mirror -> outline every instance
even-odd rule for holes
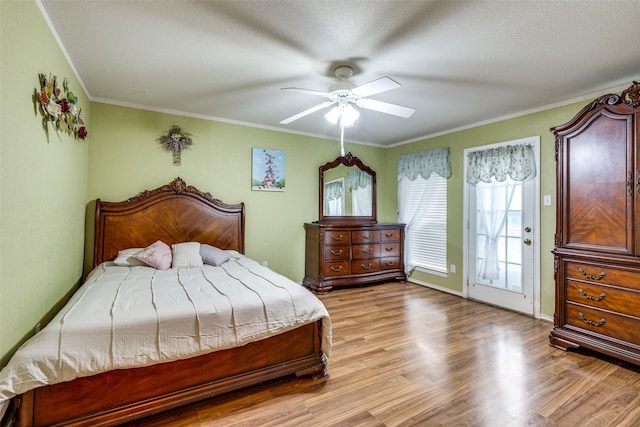
[[[349,152],[345,156],[341,156],[319,168],[319,223],[344,223],[373,224],[377,222],[376,215],[376,173]]]

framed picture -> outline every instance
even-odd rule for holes
[[[261,191],[270,191],[283,192],[285,189],[285,173],[286,153],[283,151],[258,148],[252,148],[252,190]]]

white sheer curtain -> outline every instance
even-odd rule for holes
[[[405,242],[404,246],[405,270],[408,274],[417,266],[412,253],[411,243],[412,233],[416,225],[424,215],[428,215],[429,201],[429,185],[427,181],[427,189],[421,196],[418,204],[409,203],[410,199],[408,188],[409,181],[414,181],[419,175],[426,181],[433,172],[447,179],[451,175],[450,160],[450,151],[448,147],[406,155],[400,157],[398,163],[398,223],[405,223]]]
[[[325,196],[324,205],[324,215],[331,216],[340,216],[344,215],[344,179],[342,178],[324,184],[324,198]]]
[[[512,180],[504,180],[506,181],[490,184],[481,182],[476,185],[478,216],[480,220],[480,225],[486,237],[485,238],[482,257],[483,261],[479,268],[479,273],[482,278],[486,280],[496,280],[500,278],[498,247],[499,240],[506,223],[506,219],[516,186],[516,182]]]
[[[476,185],[478,215],[480,219],[480,226],[486,236],[482,254],[479,255],[483,260],[479,270],[479,276],[486,280],[495,280],[500,278],[498,251],[499,240],[505,226],[507,216],[516,186],[515,181],[523,181],[534,178],[536,171],[533,148],[525,143],[518,145],[507,145],[489,149],[471,152],[467,157],[467,163],[466,180],[469,184]]]

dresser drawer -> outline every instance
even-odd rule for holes
[[[640,336],[637,332],[640,323],[640,319],[634,317],[578,305],[570,302],[567,304],[566,323],[572,326],[595,333],[605,335],[609,337],[625,341],[636,345],[640,345]]]
[[[400,245],[399,241],[394,243],[381,243],[380,256],[383,257],[388,257],[392,256],[399,257],[400,253]]]
[[[380,255],[380,244],[371,244],[367,245],[352,245],[352,259],[361,259],[379,257]]]
[[[401,232],[398,228],[394,230],[381,230],[381,234],[380,241],[383,242],[400,241],[400,238]]]
[[[567,279],[572,279],[600,284],[607,284],[635,289],[640,289],[640,274],[636,271],[632,271],[606,265],[592,265],[573,262],[566,262],[566,268],[565,275]]]
[[[382,270],[399,269],[400,267],[400,258],[398,257],[384,257],[380,259],[380,269]]]
[[[353,244],[361,244],[378,243],[380,240],[380,231],[374,230],[362,230],[360,231],[352,231],[351,240]]]
[[[338,245],[332,245],[330,246],[326,246],[324,250],[324,258],[328,261],[350,259],[350,246]]]
[[[625,314],[636,316],[640,316],[640,305],[637,303],[640,298],[640,293],[633,291],[610,287],[572,281],[567,281],[567,300],[581,304],[592,306],[596,308],[619,312]]]
[[[351,232],[348,230],[344,231],[334,230],[327,230],[324,235],[324,244],[327,245],[343,244],[347,245],[351,243]]]
[[[341,276],[350,274],[350,264],[348,260],[343,261],[339,261],[329,262],[325,263],[325,267],[324,272],[325,276]]]
[[[359,274],[376,272],[380,270],[380,258],[375,258],[373,259],[362,259],[356,260],[354,259],[351,263],[351,274]]]

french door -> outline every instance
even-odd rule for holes
[[[488,183],[480,182],[473,185],[467,184],[466,220],[468,225],[466,245],[467,273],[467,297],[531,315],[536,314],[536,298],[539,293],[539,282],[536,265],[538,246],[538,215],[536,215],[537,177],[520,183],[508,178],[503,182],[498,182],[494,179]]]

